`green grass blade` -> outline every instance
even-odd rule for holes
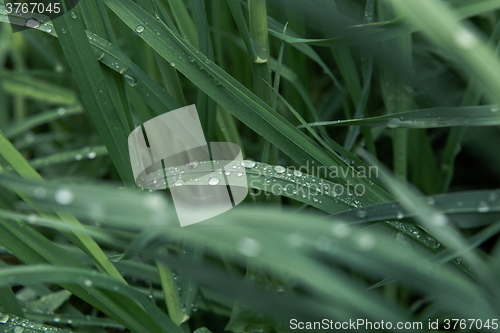
[[[376,127],[399,128],[433,128],[458,126],[462,127],[475,126],[495,126],[500,124],[497,113],[500,109],[494,105],[486,105],[482,106],[444,107],[400,112],[396,114],[392,114],[362,119],[318,122],[307,124],[312,127],[317,126],[363,126]],[[301,124],[299,128],[305,127]]]
[[[188,39],[189,42],[197,49],[199,44],[198,40],[198,36],[196,26],[188,12],[182,0],[168,0],[169,5],[171,9],[180,32],[183,37]]]
[[[127,184],[134,184],[129,158],[127,141],[128,133],[115,107],[103,74],[98,62],[96,60],[87,36],[84,30],[81,20],[74,13],[75,18],[70,15],[64,15],[54,22],[54,26],[66,56],[81,92],[83,100],[96,128],[108,150],[115,166],[123,181]]]

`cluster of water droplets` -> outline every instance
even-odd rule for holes
[[[205,58],[201,60],[196,60],[193,56],[187,53],[180,48],[178,48],[178,59],[176,60],[173,59],[168,62],[172,67],[176,67],[176,61],[186,62],[190,64],[195,64],[199,70],[203,71],[206,75],[210,77],[214,85],[219,86],[221,85],[221,81],[212,75],[207,65],[211,63],[210,59],[203,55],[196,49],[197,58]],[[134,30],[138,35],[142,35],[148,29],[149,23],[147,19],[145,19],[142,24],[137,25]],[[158,36],[162,35],[160,32],[153,28],[153,32]],[[165,25],[161,20],[159,16],[156,13],[156,17],[158,21]],[[181,37],[176,36],[177,41],[182,44]],[[128,80],[128,82],[134,82],[135,77],[131,80]],[[167,36],[165,40],[170,40]]]
[[[29,320],[12,315],[0,313],[0,328],[2,328],[3,332],[10,333],[23,333],[46,332],[48,333],[53,332],[61,332],[62,330],[58,328],[52,327],[37,323],[29,321]]]
[[[399,221],[387,221],[388,224],[394,227],[405,235],[407,235],[421,242],[434,249],[439,249],[442,244],[433,237],[425,232],[426,231],[421,230],[413,224]],[[399,235],[400,239],[405,238],[400,236]],[[397,239],[397,233],[396,236]]]

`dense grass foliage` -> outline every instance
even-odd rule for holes
[[[35,25],[29,13],[9,14],[0,0],[0,328],[5,332],[249,332],[282,332],[300,329],[357,329],[365,331],[497,330],[500,317],[500,185],[500,74],[500,2],[496,0],[268,0],[82,0],[69,12],[54,20],[38,17]],[[207,221],[181,228],[169,189],[148,191],[137,187],[132,173],[127,137],[133,129],[158,115],[195,103],[207,142],[232,142],[240,146],[245,161],[226,173],[251,191],[242,204]],[[164,176],[182,177],[182,186],[210,184],[201,162],[166,170]],[[28,24],[33,28],[13,34],[10,24]],[[215,161],[224,166],[232,161]]]

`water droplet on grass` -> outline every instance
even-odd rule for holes
[[[257,256],[260,252],[261,251],[261,247],[260,243],[255,240],[254,239],[245,237],[246,238],[241,239],[237,246],[237,250],[242,254],[248,257],[253,257]]]
[[[188,163],[189,168],[193,169],[197,167],[199,164],[199,162],[195,160],[193,160]]]
[[[477,39],[473,33],[467,29],[465,28],[460,28],[455,34],[454,39],[455,37],[455,42],[459,47],[467,50],[471,49],[475,47],[477,43]]]
[[[211,177],[208,182],[209,185],[215,185],[219,184],[220,181],[219,178],[215,177]]]
[[[192,56],[188,55],[187,58],[188,62],[192,63],[193,61],[194,63],[194,58]]]
[[[31,28],[36,28],[40,26],[40,22],[36,19],[34,18],[30,18],[26,20],[25,25],[26,27]]]
[[[55,194],[55,198],[56,202],[62,205],[67,205],[73,202],[74,198],[74,194],[69,190],[65,189],[59,189]]]
[[[9,315],[5,314],[0,314],[0,323],[4,323],[3,324],[7,323],[9,319]]]
[[[88,279],[84,279],[83,284],[88,287],[92,286],[92,284],[93,284],[91,280],[87,278]]]
[[[175,67],[175,62],[173,61],[171,61],[170,64],[172,67]]]
[[[97,156],[96,152],[90,152],[87,154],[87,158],[92,159],[93,159]]]
[[[73,19],[76,19],[77,17],[76,13],[73,11],[72,11],[70,15]]]
[[[174,183],[175,186],[180,186],[184,185],[184,181],[181,179],[177,179]]]
[[[274,167],[274,170],[279,174],[281,174],[285,172],[286,170],[286,168],[282,166],[278,165]]]
[[[356,211],[356,216],[360,218],[365,218],[367,215],[366,211],[364,209],[360,209]]]
[[[125,76],[124,74],[124,77],[129,85],[132,86],[136,86],[137,82],[137,79],[134,77],[126,74]]]
[[[396,217],[398,218],[396,219],[403,219],[404,217],[404,213],[400,211],[398,212]]]
[[[335,223],[331,228],[333,235],[339,238],[344,238],[350,235],[351,231],[350,227],[345,223],[343,222],[337,222],[339,223]]]
[[[39,199],[43,199],[45,196],[47,192],[44,188],[38,187],[36,189],[35,187],[33,194],[35,198]]]
[[[434,214],[431,218],[431,223],[432,223],[437,227],[443,227],[447,225],[448,224],[448,220],[446,216],[444,214],[438,213],[436,214]]]
[[[360,235],[357,240],[358,246],[363,250],[368,251],[373,249],[376,245],[376,241],[374,237],[370,234],[366,233],[361,235]]]
[[[221,83],[218,79],[214,78],[213,81],[213,83],[217,86],[221,85]]]
[[[294,170],[293,174],[297,177],[300,177],[304,174],[299,170]]]
[[[145,27],[142,25],[138,25],[135,30],[137,34],[138,33],[140,34],[144,31]]]
[[[240,164],[246,168],[251,168],[255,167],[256,163],[254,161],[248,160],[243,160]]]
[[[489,206],[485,201],[480,201],[477,208],[477,211],[481,213],[485,213],[490,211],[490,207]]]

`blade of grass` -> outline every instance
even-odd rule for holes
[[[188,12],[182,0],[168,0],[169,5],[171,9],[180,32],[183,37],[188,39],[191,45],[197,48],[199,47],[198,36],[196,26]]]

